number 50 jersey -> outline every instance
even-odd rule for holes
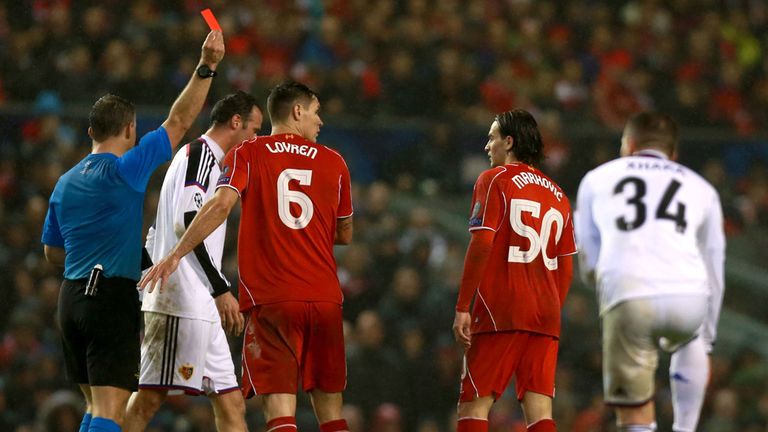
[[[237,191],[242,201],[242,210],[238,239],[239,293],[240,308],[244,311],[258,305],[289,301],[342,303],[342,298],[333,251],[337,219],[349,217],[353,214],[349,171],[342,156],[329,148],[292,134],[259,137],[245,142],[231,150],[225,159],[218,187],[228,187]]]
[[[485,272],[478,288],[472,311],[472,333],[522,330],[559,337],[561,308],[569,287],[559,285],[557,272],[559,268],[558,258],[576,253],[570,203],[561,188],[540,171],[523,163],[513,163],[487,170],[480,175],[474,187],[469,230],[489,230],[495,233]]]
[[[720,200],[714,188],[695,172],[667,158],[663,153],[653,150],[643,150],[632,156],[620,158],[606,163],[587,173],[580,185],[577,198],[576,231],[580,252],[581,269],[583,273],[594,271],[598,286],[601,314],[623,300],[652,296],[701,293],[707,295],[713,290],[722,291],[724,240]]]

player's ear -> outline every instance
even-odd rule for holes
[[[230,122],[230,127],[235,130],[240,128],[242,124],[242,120],[240,114],[236,114],[231,117]]]
[[[302,106],[300,103],[296,103],[293,107],[292,114],[294,120],[299,121],[302,113]]]
[[[94,139],[93,135],[93,131],[91,127],[89,126],[87,131],[88,135],[91,139]]]
[[[513,137],[508,135],[504,138],[505,144],[505,148],[506,152],[511,152],[514,146],[514,141]]]

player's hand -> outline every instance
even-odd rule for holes
[[[153,292],[155,288],[159,286],[160,293],[162,293],[165,284],[170,276],[178,267],[180,259],[171,254],[167,256],[148,270],[141,279],[138,284],[138,289],[142,290],[149,286],[148,293]]]
[[[470,336],[471,318],[470,313],[456,311],[453,327],[453,333],[455,338],[458,343],[462,344],[465,349],[469,348],[471,344],[471,334]]]
[[[220,315],[222,326],[226,333],[235,336],[241,334],[244,328],[244,320],[242,315],[239,310],[239,305],[237,300],[229,291],[215,298],[216,306]]]
[[[201,63],[211,66],[218,64],[223,59],[225,52],[225,46],[222,32],[218,30],[212,30],[208,35],[203,44],[201,56]]]

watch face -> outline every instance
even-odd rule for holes
[[[216,75],[216,73],[210,69],[211,68],[206,65],[202,65],[197,68],[197,74],[202,78],[207,78],[212,77]]]

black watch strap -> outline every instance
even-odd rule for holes
[[[217,72],[211,69],[208,65],[202,64],[196,70],[198,77],[203,78],[212,78],[216,76]]]

